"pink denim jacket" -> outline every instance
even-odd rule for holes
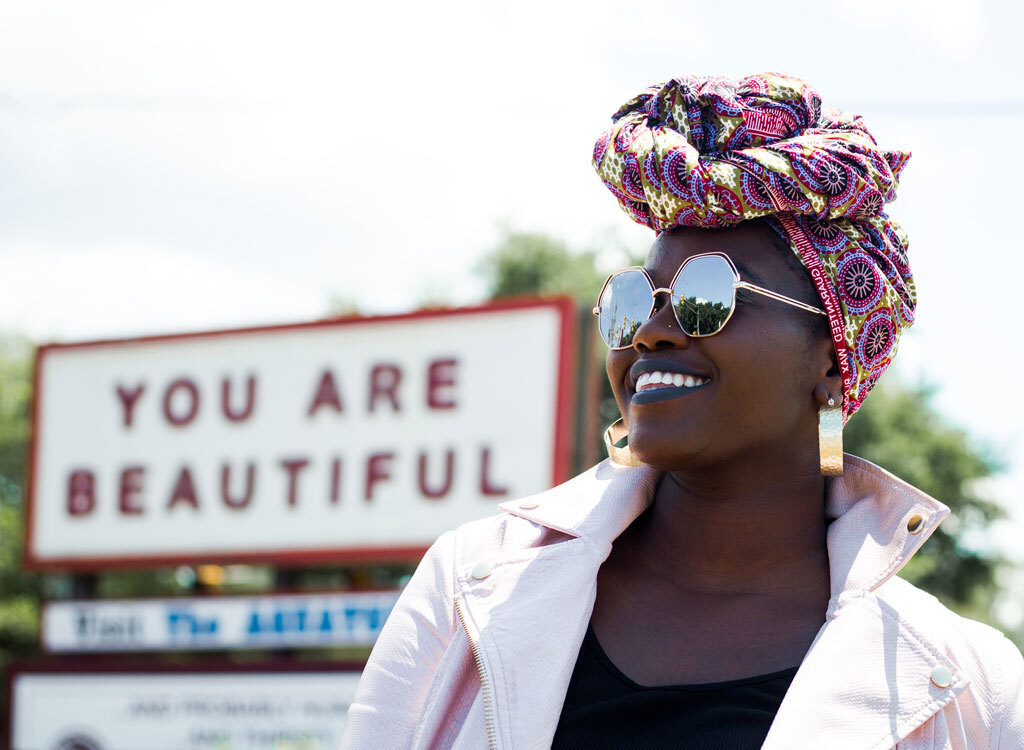
[[[597,572],[617,536],[649,505],[661,474],[648,467],[625,468],[604,462],[566,483],[529,498],[500,505],[502,514],[467,524],[440,537],[425,556],[389,618],[373,650],[348,715],[342,746],[354,750],[389,748],[525,749],[549,747],[595,599]],[[1024,661],[1016,647],[996,630],[953,614],[933,598],[895,575],[949,513],[944,505],[866,461],[847,455],[844,477],[829,480],[826,510],[832,521],[827,532],[832,594],[823,624],[800,666],[763,746],[767,750],[835,750],[1024,748]]]

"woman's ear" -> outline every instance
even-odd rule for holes
[[[833,343],[830,337],[822,337],[816,345],[814,357],[816,381],[813,391],[815,400],[819,406],[827,406],[830,398],[836,403],[841,404],[843,397],[842,377]]]

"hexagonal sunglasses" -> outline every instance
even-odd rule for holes
[[[660,293],[669,293],[675,318],[684,332],[690,337],[706,337],[719,333],[730,320],[736,305],[736,289],[744,289],[816,314],[827,315],[825,311],[770,290],[742,280],[731,258],[722,252],[709,252],[692,256],[683,262],[675,274],[669,287],[656,288],[646,268],[638,266],[622,269],[611,274],[605,282],[593,312],[597,318],[599,332],[610,349],[617,350],[631,347],[636,330],[654,314],[656,297]]]

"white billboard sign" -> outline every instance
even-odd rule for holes
[[[574,310],[567,298],[375,318],[340,319],[306,324],[41,347],[37,356],[26,565],[38,568],[97,569],[110,566],[232,560],[309,563],[351,559],[416,558],[442,531],[493,512],[496,502],[545,489],[566,477],[573,380]]]
[[[342,728],[358,682],[359,672],[322,669],[318,671],[173,672],[18,672],[12,679],[10,743],[11,750],[48,750],[52,748],[83,750],[208,750],[215,748],[270,750],[281,748],[316,750],[339,747]]]
[[[53,601],[44,606],[42,634],[44,649],[55,652],[102,652],[160,650],[206,650],[348,646],[369,646],[374,643],[398,596],[398,590],[393,591],[176,598],[160,599]]]

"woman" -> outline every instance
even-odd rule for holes
[[[502,513],[446,533],[432,546],[394,609],[370,658],[346,726],[346,747],[563,748],[1024,748],[1023,659],[999,632],[959,617],[895,575],[949,512],[944,505],[863,460],[841,454],[841,430],[892,359],[899,334],[912,323],[916,297],[903,232],[883,211],[909,154],[879,149],[859,118],[822,110],[816,92],[800,79],[768,73],[741,79],[681,77],[641,93],[621,108],[594,149],[594,168],[629,216],[658,233],[643,269],[626,269],[609,277],[594,312],[608,349],[607,371],[624,420],[608,432],[611,459],[549,492],[501,506]],[[628,429],[628,449],[610,442]]]

